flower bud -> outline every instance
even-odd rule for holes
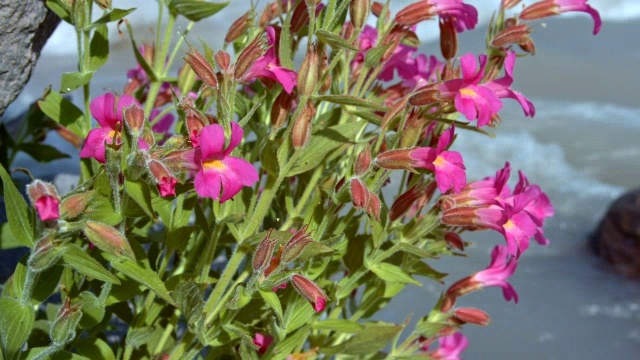
[[[366,207],[370,200],[369,193],[367,188],[361,180],[357,178],[352,178],[350,184],[351,196],[354,207],[362,209]]]
[[[370,168],[372,158],[371,157],[371,151],[368,145],[358,156],[354,168],[354,172],[356,176],[360,176],[366,173]]]
[[[522,1],[520,0],[502,0],[501,4],[502,8],[507,9],[505,10],[511,9],[517,5]]]
[[[519,47],[524,51],[533,55],[535,55],[535,44],[531,38],[528,39],[528,40],[523,43],[519,44]]]
[[[391,150],[378,155],[375,161],[378,166],[382,168],[394,170],[402,170],[400,169],[411,170],[412,168],[412,160],[410,156],[412,149],[401,149],[397,150]]]
[[[464,324],[468,323],[483,326],[487,326],[491,321],[490,316],[485,312],[479,309],[473,308],[459,308],[453,311],[453,318],[458,321]]]
[[[86,237],[96,246],[101,250],[112,255],[119,256],[123,256],[131,259],[135,259],[134,253],[126,238],[117,230],[109,225],[93,221],[87,221],[84,230]]]
[[[283,252],[282,259],[284,263],[288,263],[296,259],[304,250],[308,245],[314,241],[311,237],[307,232],[308,225],[305,225],[297,231],[290,239],[285,246]]]
[[[200,114],[195,110],[189,110],[186,114],[186,125],[188,132],[190,141],[193,148],[199,148],[199,139],[200,131],[205,127],[205,123]]]
[[[385,114],[380,125],[382,129],[388,129],[392,125],[393,121],[404,109],[407,103],[407,98],[403,98],[396,102]]]
[[[309,99],[301,111],[299,115],[294,121],[293,127],[291,132],[292,144],[295,150],[305,147],[308,143],[311,136],[311,123],[315,114],[316,110]]]
[[[123,115],[124,121],[134,137],[138,136],[140,131],[144,126],[145,117],[144,114],[144,110],[135,104],[134,104],[129,107],[125,109]]]
[[[293,275],[291,279],[293,285],[296,290],[306,299],[311,303],[313,307],[316,312],[320,312],[324,310],[326,303],[329,299],[318,285],[312,281],[300,275]]]
[[[351,22],[356,29],[362,29],[366,23],[371,7],[371,0],[351,0],[349,7],[349,13]]]
[[[245,33],[249,26],[249,22],[248,20],[249,16],[249,12],[246,12],[232,23],[224,39],[225,43],[229,43],[232,42]]]
[[[319,67],[318,62],[318,55],[314,46],[309,46],[305,57],[302,62],[298,73],[297,82],[298,91],[301,96],[308,96],[312,95],[317,84]]]
[[[298,4],[293,11],[291,18],[291,25],[290,29],[292,34],[294,34],[301,30],[304,26],[308,25],[309,21],[309,15],[308,6],[306,1],[299,1]]]
[[[66,220],[71,220],[83,213],[88,206],[91,202],[93,198],[95,192],[92,190],[72,195],[64,198],[61,203],[59,208],[60,208],[61,217]]]
[[[456,297],[450,296],[449,296],[445,293],[442,297],[440,303],[440,311],[444,313],[449,311],[454,306],[455,306],[456,301]]]
[[[455,23],[453,23],[457,20],[450,16],[448,17],[440,17],[439,21],[440,33],[440,46],[443,57],[447,60],[450,61],[455,58],[457,52],[458,42],[457,32],[455,27]]]
[[[510,44],[523,44],[531,40],[529,34],[533,31],[525,24],[519,24],[521,25],[516,25],[506,28],[499,33],[494,36],[490,43],[492,47],[500,48]]]
[[[437,87],[440,83],[427,85],[418,89],[409,97],[408,102],[411,106],[416,106],[418,107],[430,105],[436,103],[440,101],[439,95],[440,91]]]
[[[380,201],[377,195],[371,192],[369,192],[369,203],[368,201],[366,210],[369,215],[378,221],[380,221],[380,217],[381,205]]]
[[[94,0],[94,1],[100,8],[104,10],[107,9],[111,9],[112,5],[112,1],[110,0]]]
[[[266,235],[257,248],[252,261],[252,266],[255,273],[259,273],[265,269],[270,262],[272,257],[273,251],[277,242],[276,239],[271,239],[270,235],[271,236],[273,229],[269,229]]]
[[[528,6],[520,13],[519,18],[523,20],[534,20],[556,15],[559,14],[558,7],[555,1],[551,0],[542,0],[544,1],[539,1]]]
[[[75,148],[80,149],[82,146],[84,139],[75,133],[71,131],[66,127],[55,123],[55,130],[61,138],[73,145]]]
[[[318,76],[321,78],[326,75],[324,82],[319,86],[318,93],[322,94],[328,91],[332,84],[332,77],[329,71],[329,65],[327,55],[322,50],[322,61],[320,67]]]
[[[394,222],[397,219],[410,209],[416,200],[423,196],[422,191],[422,186],[417,185],[412,187],[404,193],[397,198],[394,202],[389,212],[389,219]]]
[[[153,159],[147,162],[147,167],[150,173],[156,182],[157,186],[159,192],[162,197],[172,196],[176,195],[175,191],[175,187],[177,183],[177,179],[173,175],[171,171],[168,167],[158,160]]]
[[[382,3],[375,1],[374,1],[371,7],[371,12],[377,17],[379,17],[381,14],[384,8],[384,6]]]
[[[195,49],[191,48],[186,57],[183,58],[186,62],[200,78],[204,83],[214,89],[218,88],[218,84],[216,75],[212,65],[208,62],[206,58]]]
[[[35,272],[40,272],[45,270],[54,265],[63,253],[66,248],[58,246],[55,242],[55,239],[51,234],[39,240],[29,257],[27,263],[30,269]]]
[[[81,304],[71,305],[70,297],[66,297],[63,305],[60,309],[50,329],[50,337],[54,345],[61,346],[70,342],[76,337],[76,329],[81,319],[82,315],[81,309],[82,305]]]
[[[270,117],[272,130],[276,130],[282,128],[285,124],[288,116],[291,110],[293,101],[291,95],[285,91],[281,91],[275,100],[273,105],[271,109],[271,115]]]
[[[449,231],[444,234],[444,238],[448,245],[453,248],[457,250],[463,251],[464,249],[464,242],[459,234],[454,232]]]
[[[411,26],[416,24],[422,21],[427,20],[432,18],[434,14],[431,10],[433,6],[432,4],[426,1],[418,1],[420,2],[413,3],[400,10],[396,15],[395,22],[402,25]]]
[[[239,54],[235,66],[234,73],[234,77],[238,80],[242,78],[251,67],[255,61],[264,55],[266,51],[264,47],[262,36],[258,35],[252,42],[248,44],[246,48]]]
[[[223,72],[227,73],[229,72],[230,60],[230,54],[222,50],[220,50],[215,53],[214,58],[215,61],[218,66]]]
[[[27,186],[27,193],[41,220],[46,221],[56,220],[60,218],[59,205],[60,200],[56,189],[54,185],[40,180],[36,180]]]

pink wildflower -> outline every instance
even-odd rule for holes
[[[379,155],[376,160],[378,165],[383,168],[392,169],[404,169],[423,168],[433,172],[439,189],[443,193],[450,189],[457,193],[466,185],[466,175],[462,157],[458,152],[444,150],[452,143],[455,128],[453,125],[439,137],[438,143],[436,148],[428,147],[420,147],[412,149],[391,150]]]
[[[81,158],[94,158],[101,163],[105,163],[105,142],[111,145],[115,139],[117,145],[120,141],[120,135],[123,125],[123,110],[135,104],[140,106],[136,99],[127,95],[123,95],[117,99],[112,93],[108,93],[95,98],[90,105],[90,111],[92,115],[101,127],[90,130],[79,154]]]
[[[566,12],[575,11],[584,12],[590,15],[594,21],[594,28],[593,33],[594,35],[598,34],[602,26],[602,22],[598,11],[587,5],[587,0],[543,0],[526,7],[519,16],[522,20],[532,20],[560,14]]]
[[[504,245],[497,245],[493,250],[491,256],[491,262],[487,268],[472,275],[458,281],[449,287],[447,291],[447,296],[458,297],[483,288],[493,286],[497,286],[502,288],[505,300],[509,301],[513,299],[516,304],[518,301],[518,295],[512,285],[507,282],[507,279],[513,275],[517,267],[517,259],[511,255]]]
[[[42,221],[56,220],[60,218],[60,213],[59,209],[60,199],[56,189],[54,185],[40,180],[34,180],[31,184],[27,185],[27,193],[39,216]]]
[[[398,12],[395,19],[399,24],[408,25],[413,25],[425,20],[431,19],[433,16],[438,15],[441,17],[452,17],[457,31],[461,32],[474,29],[478,21],[478,13],[476,8],[471,5],[466,4],[461,0],[423,0],[409,5]]]
[[[268,43],[270,47],[263,56],[257,59],[243,77],[244,82],[250,82],[257,78],[263,78],[273,80],[281,84],[286,92],[290,94],[297,83],[297,75],[295,71],[285,68],[280,66],[280,61],[277,56],[275,47],[277,42],[275,29],[269,25],[266,29]]]
[[[195,151],[194,161],[200,166],[194,180],[195,189],[199,196],[219,199],[222,204],[237,194],[243,186],[251,186],[259,180],[258,173],[251,163],[243,159],[228,156],[241,141],[243,136],[243,130],[237,123],[231,122],[231,138],[228,147],[224,149],[225,140],[223,127],[217,124],[208,125],[201,130],[199,138],[199,149]]]
[[[253,342],[258,348],[257,353],[258,351],[258,354],[262,355],[267,352],[268,348],[272,343],[273,341],[273,337],[268,335],[264,335],[260,333],[256,333],[253,338]]]
[[[446,210],[456,207],[479,206],[486,205],[501,204],[504,198],[511,196],[511,192],[507,184],[511,170],[508,161],[504,168],[497,171],[495,177],[488,177],[482,180],[468,183],[459,194],[447,194],[441,198],[441,207]]]
[[[520,93],[510,88],[510,87],[514,80],[513,75],[513,70],[516,58],[516,52],[508,51],[504,62],[505,75],[501,78],[482,84],[491,90],[500,98],[511,98],[517,100],[523,109],[525,116],[533,117],[535,114],[535,109],[533,103],[530,101]]]
[[[451,335],[449,335],[438,338],[439,348],[429,354],[433,360],[457,360],[461,359],[460,355],[466,349],[468,345],[468,340],[462,333],[458,332]]]

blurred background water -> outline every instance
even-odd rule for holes
[[[601,12],[604,25],[599,35],[592,37],[593,21],[584,13],[534,23],[533,38],[537,46],[537,56],[517,60],[514,87],[533,101],[537,110],[535,118],[525,118],[519,106],[508,99],[501,115],[503,122],[493,139],[478,134],[461,132],[454,146],[464,157],[469,179],[478,179],[493,174],[509,160],[513,169],[521,169],[549,195],[556,208],[556,216],[547,222],[545,232],[552,242],[547,248],[534,244],[520,261],[518,271],[511,281],[520,295],[520,304],[506,303],[498,289],[490,289],[464,297],[458,304],[485,309],[494,319],[488,328],[464,327],[471,343],[463,357],[467,359],[637,359],[640,352],[640,284],[613,273],[587,250],[586,238],[613,199],[623,192],[640,185],[640,106],[637,93],[640,73],[637,69],[640,53],[636,37],[640,32],[640,3],[636,0],[592,0],[588,3]],[[12,118],[40,96],[47,85],[58,88],[61,72],[75,71],[75,33],[67,24],[61,24],[45,47],[32,79],[16,102],[8,110],[4,118]],[[92,94],[121,90],[126,80],[125,69],[136,67],[128,38],[118,38],[115,26],[110,26],[112,45],[110,61],[94,78]],[[470,234],[464,238],[474,242],[466,257],[434,262],[436,269],[450,274],[449,283],[483,268],[489,263],[489,252],[494,245],[503,241],[499,235],[487,232]],[[427,312],[445,286],[426,281],[424,286],[407,288],[377,319],[399,322],[411,311],[417,318]],[[220,47],[229,24],[249,8],[250,1],[236,0],[222,13],[196,25],[187,38],[195,46],[201,38],[215,50]],[[152,41],[157,8],[155,2],[148,0],[123,1],[113,0],[114,6],[122,8],[137,7],[137,11],[127,18],[134,27],[139,43]],[[482,51],[484,29],[499,1],[467,0],[479,10],[480,22],[477,30],[461,34],[459,54]],[[36,176],[49,177],[77,173],[77,161],[77,156],[42,166],[25,157],[18,158],[19,165],[31,168]],[[425,43],[421,50],[428,54],[439,54],[436,38],[438,31],[435,25],[419,25],[418,34]],[[53,134],[46,140],[72,155],[77,152]],[[411,1],[393,0],[393,9],[397,10]],[[178,30],[184,31],[186,23],[180,21]],[[78,103],[80,93],[71,95]]]

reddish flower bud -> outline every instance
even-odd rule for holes
[[[112,5],[112,1],[110,0],[94,0],[95,3],[102,9],[111,9]]]
[[[381,3],[376,1],[372,4],[371,8],[371,12],[377,17],[379,17],[381,14],[384,8],[384,5]]]
[[[142,128],[144,127],[145,116],[144,115],[144,110],[135,104],[134,104],[129,107],[125,109],[123,115],[124,121],[134,136],[137,136]]]
[[[533,55],[535,55],[535,44],[531,38],[523,43],[519,44],[519,47],[524,51]]]
[[[394,202],[389,212],[389,217],[391,221],[394,221],[401,216],[410,209],[416,200],[423,196],[423,186],[415,185],[408,190],[397,198]]]
[[[313,307],[316,312],[320,312],[324,310],[326,303],[329,299],[318,285],[312,281],[300,275],[293,275],[291,279],[293,285],[296,290],[306,299],[311,303]]]
[[[86,237],[96,246],[101,250],[112,255],[119,256],[123,256],[135,260],[135,255],[130,245],[124,235],[114,228],[106,224],[93,221],[87,221],[84,230]]]
[[[382,168],[394,170],[401,170],[399,169],[412,170],[412,160],[410,156],[412,149],[400,149],[398,150],[392,150],[382,153],[378,155],[375,161],[378,166]]]
[[[411,106],[418,106],[418,107],[430,105],[436,103],[440,101],[440,91],[438,87],[440,83],[433,84],[427,85],[418,89],[409,97],[408,102]]]
[[[454,226],[460,226],[470,228],[491,228],[499,231],[503,228],[500,226],[506,222],[506,216],[504,212],[498,208],[484,207],[458,207],[444,211],[441,216],[442,223]]]
[[[76,328],[81,319],[83,314],[81,310],[82,306],[81,304],[71,305],[71,299],[66,296],[64,303],[58,312],[49,330],[49,335],[52,341],[56,344],[66,344],[72,341],[76,335]]]
[[[354,172],[356,176],[360,176],[366,173],[370,168],[372,158],[371,157],[371,151],[369,145],[362,151],[361,151],[356,160],[354,168]]]
[[[519,4],[522,1],[520,0],[502,0],[501,6],[503,7],[501,8],[507,9],[507,10],[512,8]]]
[[[260,34],[252,42],[248,44],[246,48],[238,55],[237,61],[235,65],[234,76],[237,80],[241,79],[251,67],[255,61],[264,55],[266,51],[264,46],[264,42]]]
[[[285,246],[283,252],[282,259],[286,264],[296,259],[304,250],[310,243],[314,242],[309,233],[306,232],[309,225],[305,225],[297,231],[290,239]]]
[[[457,51],[458,43],[458,39],[455,24],[456,19],[452,17],[440,17],[439,21],[440,35],[440,44],[441,52],[443,56],[446,60],[450,61],[455,58]]]
[[[418,23],[432,18],[434,14],[431,10],[434,5],[427,1],[420,1],[409,5],[402,9],[397,13],[395,18],[395,22],[402,25],[412,26]]]
[[[352,178],[350,184],[351,196],[353,205],[357,208],[365,208],[370,201],[369,192],[367,188],[361,180],[357,178]]]
[[[297,81],[298,93],[302,96],[308,96],[313,94],[318,81],[318,72],[319,68],[318,55],[314,46],[309,46],[306,55],[301,64],[298,74]]]
[[[334,192],[339,192],[344,185],[346,181],[346,178],[342,177],[336,184],[334,188]]]
[[[464,324],[468,323],[483,326],[487,326],[491,321],[490,316],[485,312],[479,309],[473,308],[459,308],[453,311],[453,318]]]
[[[304,106],[304,107],[295,120],[293,126],[291,134],[292,144],[295,149],[299,149],[305,147],[308,143],[310,139],[311,135],[311,124],[316,111],[310,99]]]
[[[273,105],[271,109],[271,126],[273,130],[282,128],[285,124],[288,116],[292,108],[293,100],[290,94],[289,95],[286,91],[282,91],[275,100]]]
[[[27,186],[27,193],[41,220],[46,221],[56,220],[60,218],[59,205],[60,200],[56,189],[53,184],[44,182],[40,180],[36,180]]]
[[[75,148],[80,149],[83,143],[84,139],[75,133],[71,131],[67,128],[61,125],[57,124],[55,124],[55,130],[61,138],[73,145]]]
[[[215,53],[214,58],[215,61],[219,68],[226,73],[230,72],[229,71],[230,61],[230,54],[222,50],[220,50]]]
[[[60,208],[61,218],[68,220],[73,219],[83,213],[93,199],[94,191],[89,191],[77,194],[66,197],[62,200],[60,204]]]
[[[149,170],[157,185],[158,190],[161,196],[165,197],[168,196],[175,196],[175,187],[177,183],[176,179],[169,168],[161,162],[153,159],[147,162],[147,167]]]
[[[200,113],[195,110],[189,110],[186,114],[186,125],[191,143],[193,148],[199,148],[199,138],[200,132],[205,126],[205,122]]]
[[[396,102],[385,114],[382,120],[381,125],[381,129],[387,129],[393,124],[393,120],[401,114],[405,107],[407,103],[407,98],[403,98]]]
[[[516,25],[506,28],[496,35],[491,41],[491,46],[498,48],[503,47],[510,44],[523,44],[531,40],[529,34],[533,31],[525,24],[519,24],[521,25]]]
[[[258,354],[263,355],[267,351],[269,346],[271,345],[273,341],[273,337],[259,333],[256,333],[253,339],[253,344],[254,344],[258,347],[258,351],[257,349]]]
[[[356,29],[362,29],[366,23],[371,7],[371,0],[351,0],[349,7],[349,12],[350,18],[352,23]]]
[[[225,43],[229,43],[232,42],[245,33],[248,28],[249,24],[248,17],[249,19],[249,12],[246,12],[232,23],[224,39]]]
[[[214,70],[212,65],[208,62],[206,58],[195,49],[191,48],[186,57],[183,58],[186,62],[200,78],[204,83],[212,88],[216,89],[218,86],[217,78]]]
[[[448,296],[444,294],[441,300],[440,309],[440,311],[444,313],[449,311],[454,306],[456,302],[456,298],[454,297]]]
[[[265,237],[258,246],[255,253],[252,261],[252,265],[254,272],[259,273],[265,269],[270,262],[277,240],[270,237],[272,233],[273,229],[269,229]]]
[[[369,192],[369,201],[367,204],[366,210],[369,215],[378,221],[380,221],[380,217],[381,205],[380,201],[377,195],[371,192]]]
[[[463,251],[464,249],[464,242],[459,234],[454,232],[449,231],[444,234],[444,238],[448,245],[457,250]]]
[[[322,10],[322,5],[318,5],[320,3],[320,0],[311,0],[312,4],[308,4],[308,1],[299,1],[298,4],[294,10],[291,19],[291,25],[290,29],[292,34],[299,32],[303,27],[309,25],[309,12],[308,8],[317,5]],[[316,12],[319,10],[316,8]]]
[[[322,94],[326,92],[330,89],[332,82],[332,77],[329,71],[329,65],[327,55],[322,50],[322,60],[319,71],[319,78],[320,78],[326,75],[324,82],[319,86],[318,93]]]

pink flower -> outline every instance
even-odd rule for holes
[[[543,0],[526,7],[519,16],[522,20],[532,20],[560,14],[566,12],[575,11],[584,12],[590,15],[594,21],[594,27],[593,34],[596,35],[601,30],[602,22],[599,13],[590,6],[586,4],[588,0]]]
[[[257,347],[258,345],[258,354],[262,355],[267,352],[268,348],[272,343],[274,338],[268,335],[264,335],[260,333],[256,333],[254,336],[253,342]]]
[[[519,181],[515,188],[514,194],[527,193],[528,189],[533,189],[536,196],[528,203],[524,206],[523,210],[529,215],[536,226],[535,238],[538,243],[542,245],[547,245],[550,241],[545,238],[542,227],[545,219],[554,215],[554,208],[546,194],[535,184],[531,185],[525,175],[519,170]]]
[[[433,172],[439,189],[443,193],[450,189],[457,193],[466,185],[466,175],[462,157],[458,152],[445,150],[452,142],[455,128],[452,126],[439,137],[438,143],[436,148],[428,147],[420,147],[412,149],[391,150],[379,155],[376,160],[379,167],[390,169],[405,169],[410,170],[414,168],[423,168]]]
[[[461,32],[469,29],[474,29],[478,21],[478,15],[477,10],[473,6],[466,4],[461,0],[422,0],[407,6],[398,12],[395,19],[399,24],[408,25],[413,25],[425,20],[431,19],[433,16],[438,15],[441,17],[453,17],[457,32]]]
[[[171,136],[170,130],[175,120],[174,115],[170,113],[166,114],[161,118],[157,119],[158,115],[162,112],[158,109],[152,109],[149,122],[153,125],[151,127],[153,132],[161,134],[167,137]]]
[[[447,296],[458,297],[486,287],[495,286],[502,288],[505,300],[509,301],[513,299],[516,304],[518,301],[518,295],[512,285],[507,282],[507,279],[513,275],[517,267],[517,258],[513,257],[504,245],[497,245],[493,250],[491,256],[491,262],[487,268],[461,280],[451,285],[447,291]]]
[[[92,115],[101,127],[90,130],[79,154],[80,158],[94,158],[101,163],[105,163],[105,143],[112,144],[115,139],[117,145],[120,141],[120,135],[123,125],[123,110],[135,104],[140,106],[136,99],[127,95],[123,95],[117,99],[112,93],[108,93],[95,98],[90,105],[90,111]]]
[[[431,82],[435,82],[444,65],[434,56],[427,57],[424,53],[413,57],[417,49],[406,45],[400,44],[392,55],[385,63],[382,70],[377,78],[384,81],[391,81],[394,77],[394,71],[397,71],[399,77],[404,80],[402,84],[408,91],[412,91],[418,87],[426,85]]]
[[[208,125],[201,130],[199,138],[199,148],[195,152],[194,160],[199,169],[195,176],[194,183],[195,189],[199,196],[220,200],[221,204],[234,196],[245,186],[253,186],[259,179],[257,170],[245,159],[228,156],[241,141],[243,136],[243,130],[237,123],[231,122],[231,137],[228,147],[224,149],[225,140],[223,127],[217,124]]]
[[[468,339],[460,332],[438,338],[439,348],[429,354],[434,360],[457,360],[461,359],[460,355],[467,348],[468,344]]]
[[[457,207],[473,207],[487,205],[502,204],[504,198],[511,196],[511,191],[507,185],[511,170],[508,161],[504,168],[497,171],[495,177],[488,177],[482,180],[468,183],[459,194],[447,194],[441,198],[441,207],[445,210]]]
[[[286,92],[290,94],[297,83],[297,75],[295,71],[286,68],[280,67],[280,61],[277,56],[275,46],[277,41],[276,36],[276,32],[274,28],[270,26],[266,27],[267,36],[267,40],[270,47],[262,57],[258,58],[243,77],[243,81],[250,82],[257,78],[264,78],[273,80],[281,84]]]
[[[500,98],[511,98],[517,100],[523,109],[525,116],[533,117],[535,114],[535,109],[533,103],[526,98],[520,93],[511,89],[510,87],[514,80],[513,75],[513,70],[516,58],[516,52],[508,51],[504,62],[505,75],[501,78],[482,84],[489,89]]]
[[[360,34],[358,38],[358,45],[359,51],[354,58],[351,63],[352,69],[355,69],[361,65],[364,61],[366,53],[368,50],[374,47],[377,41],[378,33],[377,29],[369,25],[365,25]],[[345,24],[345,27],[350,25],[349,24]]]

